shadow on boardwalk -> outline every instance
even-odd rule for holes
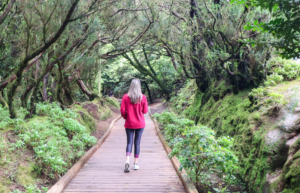
[[[84,166],[70,182],[63,192],[135,192],[185,192],[184,187],[164,149],[156,133],[155,126],[148,113],[145,116],[146,125],[141,142],[141,149],[139,161],[140,170],[132,170],[133,162],[133,153],[130,161],[131,169],[130,173],[124,173],[126,139],[126,135],[124,127],[125,119],[120,119],[115,125],[111,133],[105,141]]]

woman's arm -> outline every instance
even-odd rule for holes
[[[120,109],[122,117],[125,119],[127,118],[126,104],[124,103],[126,103],[125,100],[125,95],[124,95],[121,102],[121,108]]]
[[[143,104],[143,112],[142,110],[143,114],[146,114],[148,112],[148,108],[147,97],[144,95],[143,97],[145,98],[145,102]]]

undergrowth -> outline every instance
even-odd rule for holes
[[[283,95],[284,93],[276,86],[285,81],[295,80],[300,74],[300,64],[292,60],[285,60],[280,58],[276,58],[269,61],[269,71],[265,81],[257,88],[250,89],[245,89],[236,94],[228,91],[225,79],[213,84],[211,89],[205,93],[200,92],[197,87],[195,80],[188,80],[185,87],[181,89],[177,96],[172,98],[172,107],[175,112],[193,120],[199,125],[205,125],[212,128],[216,131],[216,136],[232,136],[234,140],[232,149],[239,159],[238,170],[240,175],[247,183],[249,192],[264,192],[268,186],[266,177],[268,172],[272,170],[273,165],[277,163],[274,154],[279,154],[280,148],[281,147],[279,143],[271,152],[266,144],[265,137],[268,132],[274,129],[276,123],[274,120],[278,114],[273,114],[279,112],[285,105],[288,101],[284,101],[289,98]],[[297,183],[293,182],[293,190],[296,190]],[[220,97],[214,97],[215,92]],[[209,92],[211,92],[210,98],[209,96]]]
[[[180,161],[180,171],[183,167],[191,179],[196,185],[203,184],[210,185],[211,179],[211,174],[217,174],[228,183],[233,184],[237,182],[237,181],[234,175],[237,171],[237,165],[238,159],[232,151],[233,139],[227,136],[215,138],[215,132],[207,126],[199,125],[195,125],[194,122],[188,119],[180,118],[174,113],[165,111],[161,114],[155,114],[154,116],[162,126],[164,135],[172,148],[172,152],[170,153],[170,157],[177,156]]]
[[[12,129],[17,139],[13,142],[6,141],[1,136],[0,146],[1,150],[0,155],[3,159],[4,154],[16,150],[21,151],[18,153],[22,154],[22,150],[31,149],[34,153],[34,172],[39,176],[43,175],[46,177],[58,180],[64,175],[77,159],[81,157],[89,147],[96,143],[96,138],[90,135],[90,130],[85,127],[78,122],[78,118],[76,113],[69,109],[62,110],[57,103],[41,103],[36,104],[37,116],[32,118],[27,123],[23,119],[27,113],[19,113],[19,118],[11,120],[9,117],[8,109],[0,107],[0,115],[2,118],[0,123],[3,129],[6,128]],[[36,185],[29,185],[25,187],[27,193],[38,193],[42,191],[33,187]],[[14,193],[18,193],[17,189]],[[30,191],[34,189],[36,191]]]
[[[37,168],[38,172],[46,175],[51,178],[59,179],[60,176],[65,173],[75,160],[83,155],[86,149],[96,143],[96,138],[90,135],[89,131],[76,120],[77,116],[74,112],[68,109],[62,110],[56,103],[48,104],[41,104],[37,104],[37,114],[40,116],[49,116],[48,120],[42,124],[38,123],[32,123],[26,124],[16,131],[20,138],[17,143],[24,144],[33,149],[36,155],[36,161],[39,167]],[[21,144],[18,148],[22,148]]]

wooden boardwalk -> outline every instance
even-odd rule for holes
[[[69,193],[90,192],[169,192],[186,192],[184,187],[164,149],[157,135],[154,124],[148,113],[145,115],[146,125],[141,141],[141,149],[139,161],[138,163],[140,168],[139,170],[133,170],[134,152],[132,152],[130,163],[130,173],[124,173],[126,141],[126,135],[124,127],[125,120],[121,118],[115,125],[109,136],[97,151],[93,155],[66,187],[63,192]]]

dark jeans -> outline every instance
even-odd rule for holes
[[[133,141],[133,135],[134,137],[134,157],[137,158],[139,157],[140,148],[140,144],[142,135],[144,128],[138,129],[131,129],[125,128],[127,137],[127,143],[126,152],[126,156],[130,156],[132,151]]]

